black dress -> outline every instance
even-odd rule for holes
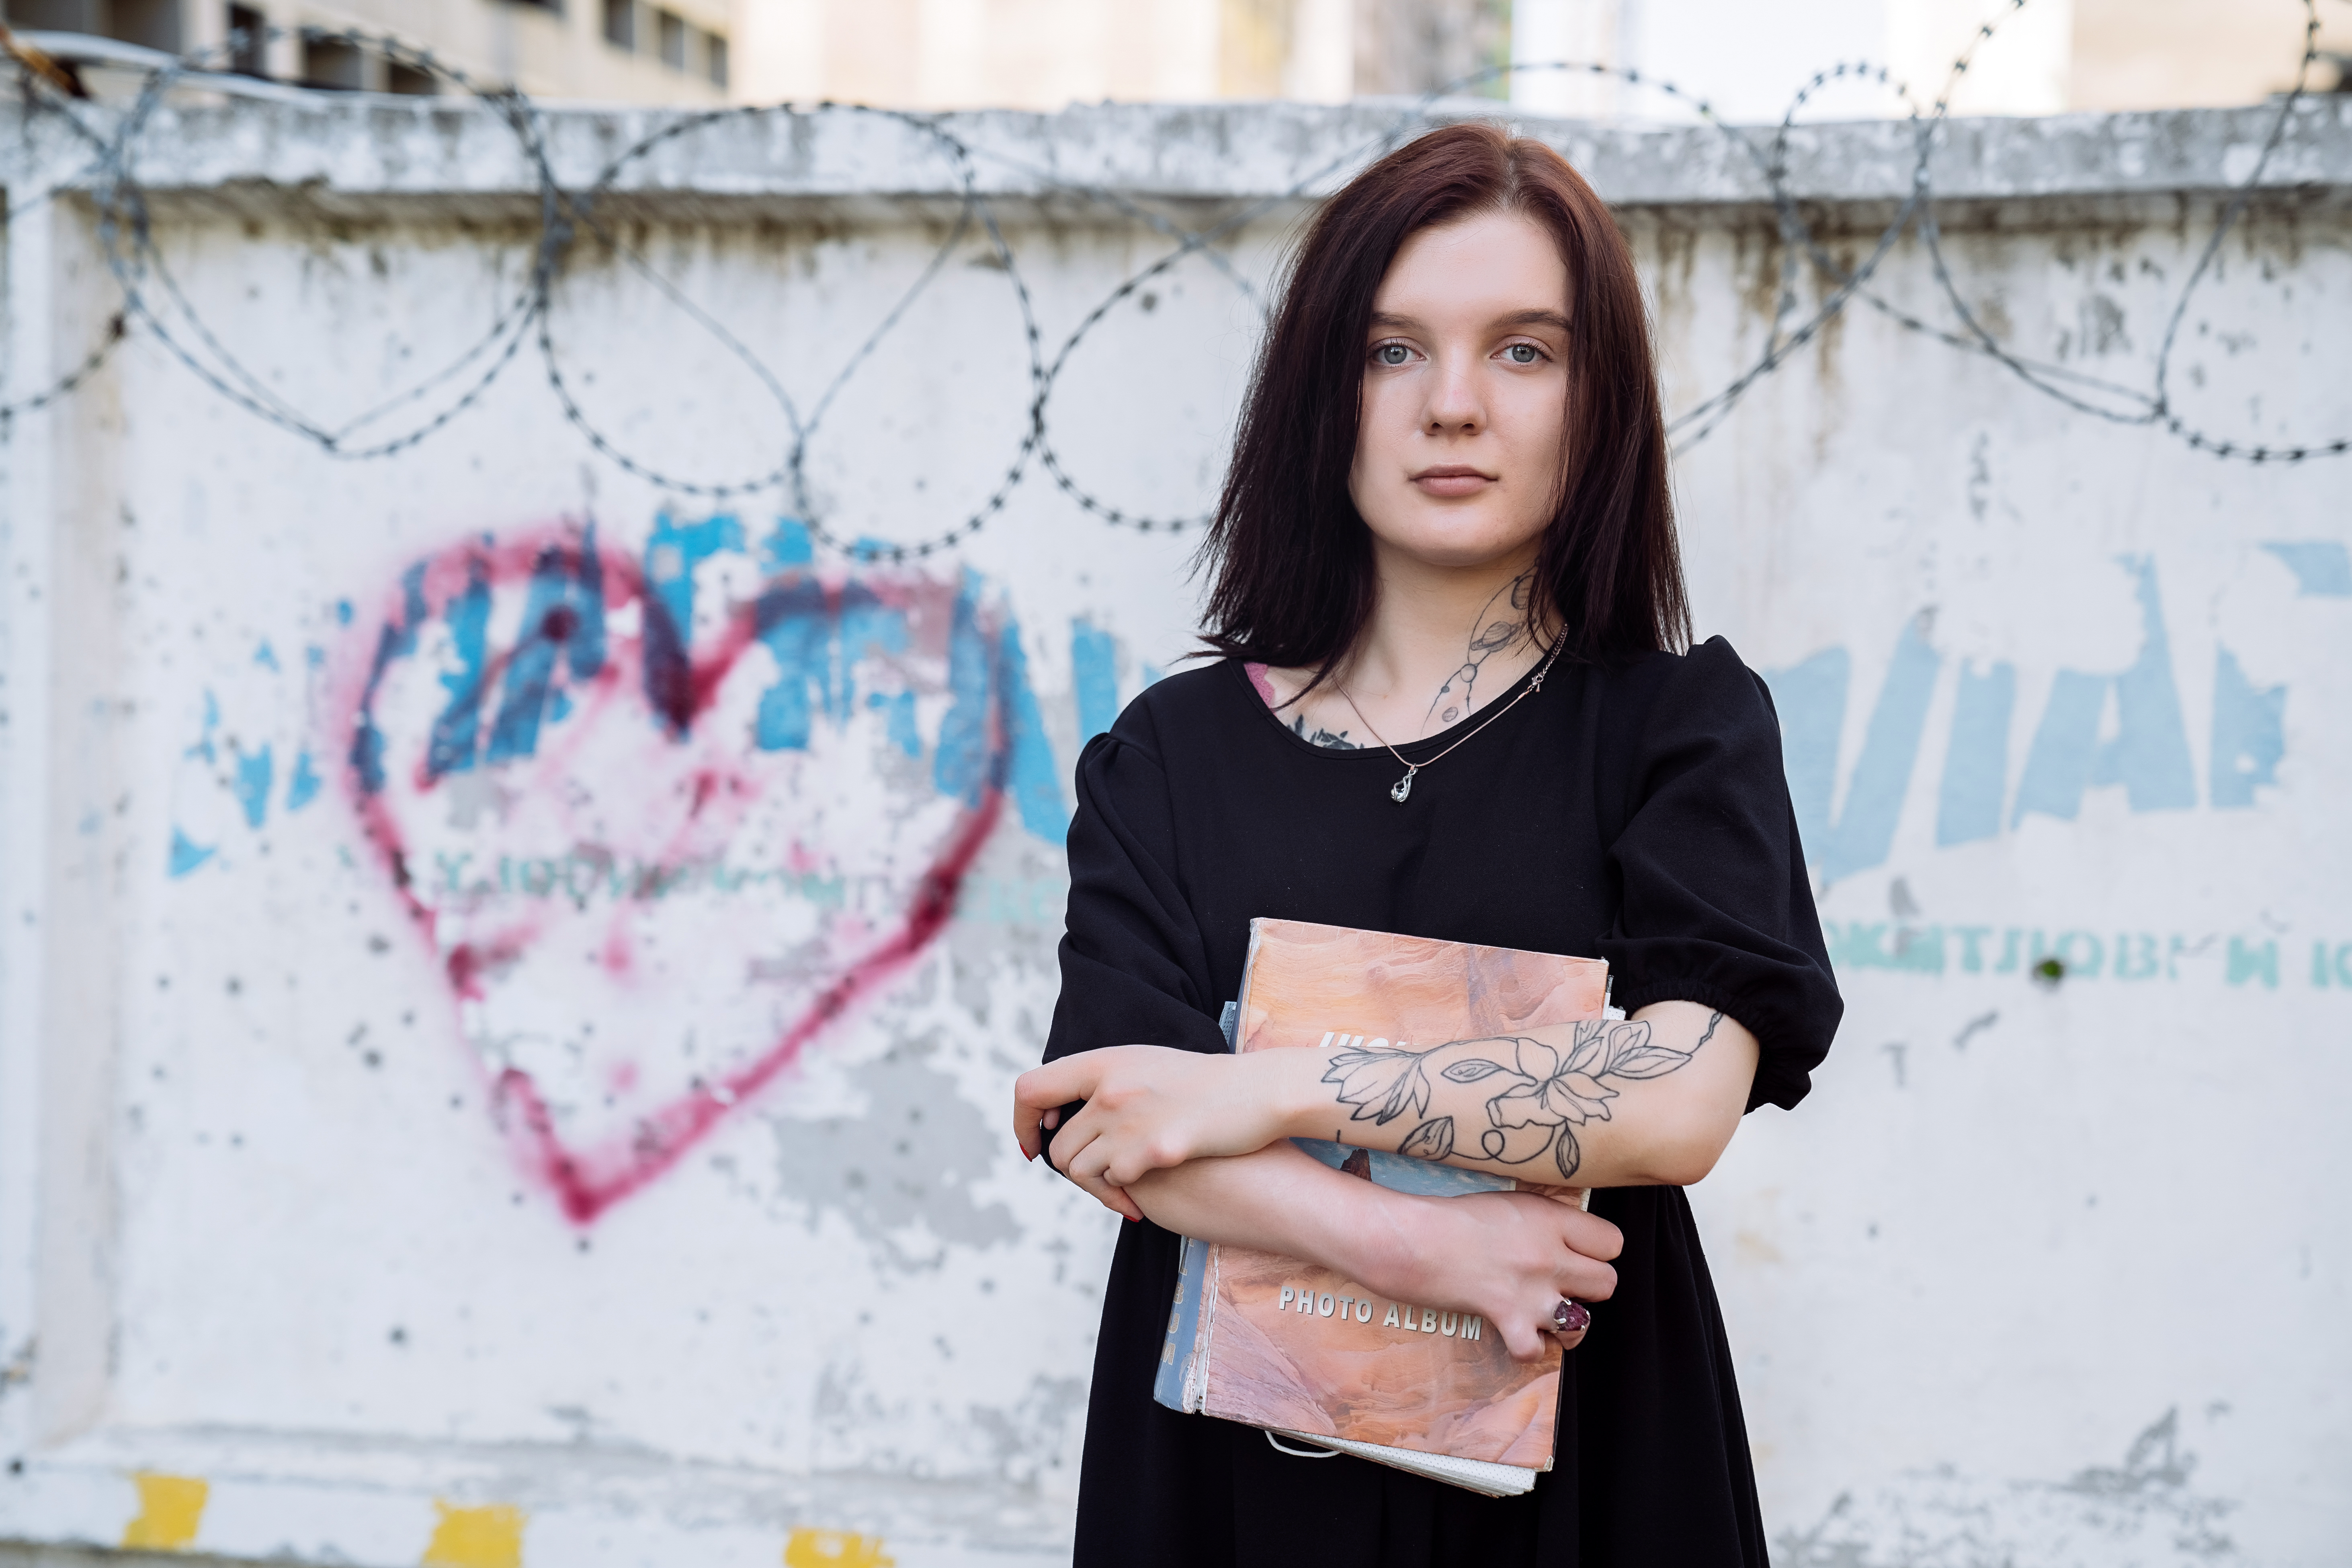
[[[1607,959],[1620,1007],[1685,999],[1723,1010],[1757,1035],[1762,1052],[1750,1103],[1792,1107],[1807,1091],[1843,1010],[1827,962],[1782,773],[1779,730],[1765,688],[1719,637],[1684,656],[1654,654],[1616,668],[1567,668],[1391,801],[1399,764],[1386,751],[1318,748],[1267,710],[1240,663],[1222,661],[1153,684],[1081,753],[1068,851],[1072,883],[1048,1058],[1136,1041],[1221,1052],[1220,1005],[1237,994],[1251,918],[1279,917]],[[1306,1460],[1277,1452],[1256,1429],[1156,1405],[1150,1390],[1176,1281],[1178,1238],[1150,1223],[1124,1225],[1106,1293],[1083,1462],[1076,1557],[1077,1568],[1286,1568],[1339,1562],[1356,1568],[1765,1565],[1766,1545],[1725,1331],[1686,1199],[1675,1187],[1597,1191],[1591,1207],[1624,1231],[1617,1289],[1565,1366],[1554,1469],[1527,1496],[1497,1500],[1349,1457]],[[1400,750],[1421,762],[1455,739],[1456,731]]]

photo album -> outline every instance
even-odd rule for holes
[[[1279,1445],[1311,1444],[1304,1452],[1336,1449],[1496,1496],[1525,1492],[1552,1463],[1562,1352],[1554,1340],[1536,1362],[1513,1361],[1494,1326],[1475,1315],[1379,1297],[1334,1272],[1270,1253],[1187,1239],[1154,1394],[1162,1405],[1263,1427]],[[1237,1051],[1293,1048],[1377,1052],[1500,1037],[1604,1016],[1608,969],[1603,962],[1303,922],[1254,920],[1240,997],[1224,1008],[1227,1042]],[[1582,1206],[1589,1194],[1332,1141],[1297,1139],[1300,1147],[1336,1168],[1401,1192],[1444,1197],[1524,1188]]]

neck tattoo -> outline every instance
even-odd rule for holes
[[[1532,573],[1520,574],[1496,591],[1475,617],[1462,663],[1442,684],[1424,716],[1423,734],[1468,717],[1475,708],[1475,688],[1485,663],[1495,654],[1517,648],[1528,639],[1526,610]],[[1509,615],[1504,615],[1502,602],[1507,602]]]

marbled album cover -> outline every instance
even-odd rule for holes
[[[1260,1251],[1223,1246],[1209,1248],[1186,1407],[1260,1426],[1546,1470],[1551,1466],[1561,1354],[1556,1344],[1534,1363],[1514,1362],[1493,1325],[1477,1317],[1368,1295],[1360,1286],[1322,1268]],[[1342,1037],[1401,1047],[1511,1035],[1601,1016],[1607,965],[1597,960],[1480,946],[1296,921],[1255,920],[1236,1026],[1239,1050],[1305,1047],[1329,1049]],[[1319,1142],[1308,1152],[1383,1185],[1435,1195],[1512,1188],[1509,1178]],[[1582,1204],[1581,1189],[1537,1188],[1559,1201]]]
[[[1523,1033],[1528,1029],[1601,1016],[1608,969],[1602,961],[1289,921],[1255,919],[1240,1003],[1238,1049],[1328,1045],[1326,1036],[1343,1035],[1427,1045]]]

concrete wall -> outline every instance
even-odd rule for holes
[[[538,126],[557,180],[607,190],[560,245],[514,130],[486,111],[335,103],[164,107],[134,138],[153,251],[101,221],[81,150],[44,119],[24,128],[6,239],[9,397],[25,398],[103,345],[133,283],[127,334],[70,395],[16,413],[5,432],[0,777],[0,1538],[362,1564],[1016,1563],[1065,1558],[1098,1293],[1117,1222],[1013,1151],[1003,1106],[1052,1007],[1069,769],[1080,742],[1187,648],[1189,533],[1213,489],[1265,279],[1297,216],[1393,125],[1379,109],[1109,110],[908,122],[845,111],[702,123],[609,170],[661,118],[551,113]],[[1728,1316],[1779,1559],[1853,1564],[2331,1563],[2352,1541],[2344,1142],[2352,984],[2343,782],[2352,769],[2352,592],[2340,463],[2230,460],[2058,402],[1969,344],[1915,230],[1817,331],[1822,275],[1791,256],[1754,160],[1711,131],[1607,132],[1543,126],[1620,205],[1654,287],[1673,407],[1701,406],[1780,342],[1775,369],[1684,430],[1678,479],[1700,623],[1771,674],[1850,1015],[1810,1102],[1754,1117],[1696,1199]],[[1976,318],[2076,400],[2130,414],[2230,183],[2263,185],[2184,312],[2168,371],[2177,418],[2243,447],[2352,436],[2351,103],[2303,104],[2263,163],[2271,111],[1956,125],[1931,163],[1947,276]],[[1914,183],[1910,132],[1871,123],[1801,132],[1787,179],[1829,261],[1858,265]]]

